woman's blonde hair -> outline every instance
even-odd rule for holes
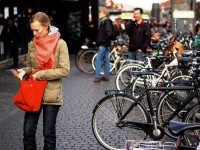
[[[31,23],[35,22],[36,21],[40,22],[43,26],[50,26],[50,21],[48,15],[42,12],[38,12],[36,13],[31,17],[30,22]]]

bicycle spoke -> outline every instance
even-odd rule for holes
[[[120,117],[125,113],[134,101],[128,97],[124,96],[120,96],[116,95],[117,96],[113,96],[109,97],[102,102],[95,111],[93,115],[92,124],[93,122],[93,131],[95,136],[100,143],[105,147],[109,149],[113,149],[117,148],[124,149],[125,143],[126,140],[131,139],[143,139],[146,137],[146,133],[140,129],[132,126],[128,126],[125,124],[119,122]],[[135,106],[131,112],[125,117],[124,121],[136,121],[147,122],[146,112],[144,111],[142,107],[138,106]]]

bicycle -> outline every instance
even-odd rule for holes
[[[124,149],[124,141],[130,139],[135,140],[143,140],[147,138],[147,136],[154,140],[158,140],[162,139],[165,133],[165,129],[166,125],[169,129],[169,121],[173,119],[188,103],[192,101],[190,97],[187,101],[177,108],[163,124],[157,121],[157,117],[153,108],[152,102],[150,98],[149,91],[155,90],[159,90],[163,91],[167,94],[170,90],[188,90],[193,91],[192,98],[198,95],[196,88],[189,86],[175,87],[177,86],[171,87],[153,87],[149,88],[146,84],[146,76],[155,75],[151,72],[134,72],[134,75],[139,77],[144,76],[144,86],[145,88],[142,94],[137,98],[133,97],[130,90],[128,91],[124,91],[114,90],[106,91],[106,96],[98,102],[96,106],[93,111],[92,122],[92,129],[95,136],[101,145],[108,149]],[[148,96],[147,97],[148,109],[143,105],[141,103],[144,95]]]
[[[170,122],[169,120],[170,131],[174,134],[172,135],[176,135],[177,139],[176,140],[176,144],[175,142],[157,141],[136,140],[127,140],[125,144],[125,150],[134,150],[138,149],[147,150],[156,150],[154,149],[161,150],[196,150],[196,146],[183,145],[181,144],[181,140],[183,136],[185,133],[186,132],[190,130],[195,130],[200,128],[200,124],[198,123],[189,123],[179,122],[171,120]]]
[[[93,47],[89,48],[88,46],[84,45],[83,45],[77,54],[75,59],[75,63],[78,69],[83,72],[86,73],[90,74],[95,72],[94,71],[92,65],[92,60],[93,56],[97,53],[97,49],[96,47],[92,48]]]
[[[173,74],[177,74],[177,73],[181,74],[180,71],[179,69],[178,71],[178,62],[177,58],[175,58],[168,64],[166,64],[164,60],[171,58],[168,56],[157,56],[147,55],[146,58],[146,62],[144,66],[143,66],[139,64],[130,64],[122,68],[117,75],[115,80],[115,84],[118,90],[120,90],[125,88],[130,84],[128,83],[133,82],[134,77],[131,73],[131,71],[140,71],[145,72],[150,70],[148,69],[155,71],[154,76],[153,75],[150,79],[149,77],[149,81],[154,87],[159,84],[157,83],[163,82],[167,79],[170,79],[172,75]],[[143,80],[139,78],[137,79],[139,80],[134,80],[135,82],[133,85],[132,90],[137,91],[132,93],[136,96],[139,94],[136,94],[139,89],[140,90],[143,86]],[[152,66],[152,60],[156,60],[155,59],[160,62],[164,62],[160,65],[159,69],[154,69]],[[172,69],[173,67],[173,71]],[[175,56],[175,53],[174,54]],[[175,68],[177,69],[174,69]]]
[[[116,40],[118,41],[112,41],[111,44],[111,50],[109,54],[110,60],[110,72],[113,74],[115,74],[119,68],[120,68],[122,63],[124,63],[126,58],[125,58],[124,54],[127,50],[127,48],[124,42],[125,41],[120,41]],[[97,55],[98,54],[95,54],[92,59],[92,66],[94,71],[96,69],[95,64],[95,59]],[[102,71],[103,69],[104,64],[102,62]],[[103,70],[101,73],[102,74],[104,74]]]

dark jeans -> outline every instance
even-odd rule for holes
[[[108,78],[110,77],[110,65],[109,52],[108,48],[104,46],[100,46],[98,47],[98,51],[95,61],[95,67],[96,65],[95,75],[96,77],[100,77],[100,76],[102,69],[102,60],[104,63],[104,76]]]
[[[44,150],[55,150],[56,148],[56,120],[57,116],[60,106],[54,105],[42,105],[40,110],[37,112],[27,112],[25,113],[24,124],[24,140],[23,138],[24,146],[24,150],[35,150],[37,149],[35,137],[36,133],[37,126],[40,114],[43,109],[43,127],[44,145]]]

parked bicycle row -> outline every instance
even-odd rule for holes
[[[110,59],[110,73],[115,75],[115,79],[116,89],[113,89],[106,91],[105,95],[97,104],[93,111],[92,126],[93,132],[99,143],[107,149],[124,149],[126,140],[142,140],[150,139],[159,141],[166,135],[173,138],[177,141],[176,147],[191,149],[196,149],[200,141],[199,131],[200,125],[199,121],[200,117],[199,106],[199,77],[200,71],[199,67],[200,63],[197,38],[192,38],[190,34],[186,34],[180,31],[177,35],[166,34],[160,35],[157,37],[152,37],[151,44],[146,54],[143,55],[145,61],[132,60],[128,52],[128,38],[122,38],[120,37],[116,40],[111,42],[109,57]],[[95,61],[97,54],[97,49],[94,44],[90,49],[85,44],[76,56],[76,64],[79,69],[86,73],[94,73],[95,68]],[[104,74],[104,62],[102,62],[102,70],[101,74]]]
[[[176,54],[179,58],[183,52],[183,51],[188,50],[192,50],[199,49],[200,41],[200,37],[197,35],[193,37],[188,33],[186,34],[180,31],[175,35],[170,34],[172,33],[167,33],[157,36],[152,36],[152,40],[149,48],[147,51],[148,54],[151,54],[155,56],[169,56],[172,52],[176,50],[178,51]],[[115,41],[111,41],[110,54],[110,71],[112,74],[116,74],[116,73],[119,69],[122,62],[122,66],[125,62],[129,62],[128,57],[128,37],[126,36],[119,36]],[[97,48],[95,44],[90,42],[86,40],[86,42],[81,48],[77,54],[76,57],[76,64],[77,68],[85,73],[94,73],[95,67],[95,59],[97,52]]]
[[[126,63],[118,69],[115,80],[117,89],[107,90],[105,97],[102,98],[96,106],[93,112],[92,125],[93,131],[96,138],[100,143],[103,146],[108,149],[124,149],[124,144],[126,140],[144,140],[149,137],[154,140],[162,140],[163,136],[166,135],[175,139],[179,144],[175,145],[178,147],[190,149],[196,149],[200,141],[199,131],[200,127],[200,114],[199,91],[200,83],[199,79],[200,69],[199,70],[200,63],[199,50],[185,50],[181,55],[181,57],[177,55],[178,49],[176,49],[168,56],[163,56],[145,55],[146,59],[144,62],[127,60]]]
[[[125,33],[129,36],[122,36],[113,41],[113,33],[111,21],[107,18],[108,13],[105,9],[99,12],[100,24],[97,38],[98,52],[95,45],[92,49],[86,48],[78,53],[76,61],[77,67],[82,71],[88,73],[95,71],[95,77],[94,82],[109,81],[110,74],[115,74],[116,89],[111,89],[106,91],[104,96],[96,105],[93,111],[92,124],[92,129],[95,136],[99,143],[107,149],[124,149],[125,144],[128,140],[137,141],[141,141],[151,139],[157,141],[162,140],[165,135],[175,139],[177,141],[174,148],[179,149],[196,149],[200,141],[199,130],[200,126],[199,97],[200,94],[199,89],[200,85],[199,76],[200,72],[199,45],[200,38],[196,36],[192,37],[191,32],[179,31],[174,34],[166,33],[160,34],[155,32],[151,33],[149,24],[142,19],[141,15],[143,11],[141,8],[135,8],[133,18],[125,24]],[[110,46],[110,51],[107,50]],[[104,77],[108,80],[103,80]]]

